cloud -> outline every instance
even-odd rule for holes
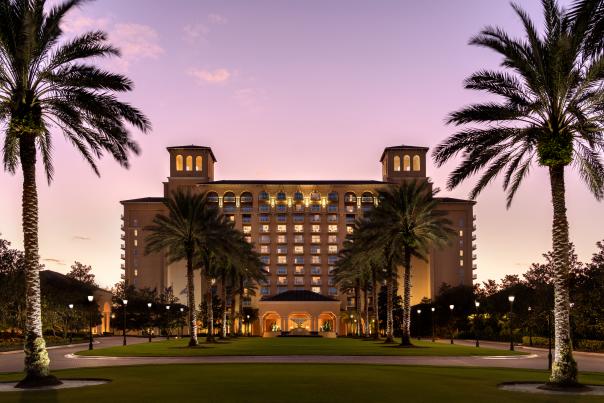
[[[136,23],[126,22],[116,22],[109,18],[94,18],[84,15],[79,9],[75,9],[67,15],[61,28],[70,36],[78,35],[93,30],[102,30],[108,32],[108,38],[110,43],[120,49],[122,54],[120,58],[114,58],[109,61],[110,64],[123,70],[127,70],[130,63],[146,59],[155,59],[165,52],[159,43],[159,35],[151,26]]]
[[[227,69],[222,68],[211,71],[200,69],[190,69],[188,73],[199,81],[204,82],[215,84],[218,83],[224,83],[229,80],[232,74]]]
[[[227,19],[223,16],[219,14],[213,13],[208,15],[208,21],[213,24],[220,25],[226,24],[227,23]]]
[[[41,260],[44,262],[53,263],[57,265],[65,266],[66,264],[65,262],[59,259],[51,258],[46,258]]]
[[[262,88],[244,88],[236,91],[234,95],[234,99],[243,107],[250,110],[257,111],[263,109],[263,105],[268,97],[266,91]]]
[[[78,240],[85,241],[91,240],[91,238],[86,236],[74,235],[72,239],[74,240]]]
[[[210,31],[208,27],[203,24],[195,24],[191,25],[186,25],[183,27],[184,35],[184,39],[188,42],[192,43],[196,43],[201,41],[205,41],[207,35]]]

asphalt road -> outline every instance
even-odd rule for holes
[[[514,368],[547,369],[547,350],[530,348],[518,346],[516,350],[530,353],[526,356],[458,357],[429,357],[381,356],[228,356],[202,357],[133,357],[129,358],[95,357],[76,357],[73,353],[86,349],[86,345],[56,347],[49,350],[52,369],[128,365],[188,363],[327,363],[362,364],[419,365],[454,366],[494,367]],[[580,371],[599,372],[604,372],[604,354],[585,353],[575,352],[575,358],[578,363]],[[23,352],[8,354],[0,354],[0,372],[20,372],[23,368]],[[94,348],[107,347],[121,345],[122,341],[121,337],[100,338]],[[503,350],[509,348],[509,344],[492,342],[481,342],[481,346]],[[128,338],[128,344],[147,342],[147,339],[134,338]],[[455,344],[473,345],[474,341],[455,340]],[[449,342],[445,340],[440,342]]]

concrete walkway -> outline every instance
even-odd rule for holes
[[[484,357],[472,356],[467,357],[375,356],[311,356],[307,355],[297,356],[225,356],[191,357],[85,357],[75,356],[74,353],[82,350],[83,346],[73,346],[53,349],[49,351],[52,369],[129,365],[192,363],[208,364],[225,363],[322,363],[355,364],[423,365],[489,367],[543,369],[547,369],[547,350],[518,347],[519,350],[530,354],[522,356],[488,356]],[[577,353],[574,354],[581,371],[598,372],[604,372],[604,354]],[[0,372],[20,372],[23,368],[23,353],[0,356]],[[107,347],[121,345],[121,337],[99,339],[99,343],[95,347]],[[505,343],[481,342],[481,346],[503,350],[510,347]],[[148,340],[139,338],[128,338],[129,344],[146,342]],[[455,344],[472,345],[473,341],[456,340]]]

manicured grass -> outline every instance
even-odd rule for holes
[[[574,397],[525,394],[498,390],[496,385],[505,381],[545,381],[548,373],[541,371],[474,368],[390,366],[378,365],[241,364],[195,365],[169,365],[92,368],[56,371],[55,375],[64,378],[103,378],[112,380],[109,384],[78,389],[38,392],[14,392],[0,394],[0,401],[6,403],[30,401],[39,403],[50,402],[183,402],[187,401],[204,402],[244,402],[248,403],[327,402],[331,403],[346,402],[495,402],[499,403],[516,402],[602,402],[602,397]],[[604,374],[583,374],[581,382],[604,385]],[[19,379],[20,374],[0,375],[2,381]]]
[[[369,341],[351,338],[330,339],[326,338],[274,338],[244,337],[211,344],[202,343],[196,348],[187,347],[188,339],[181,339],[106,348],[101,348],[90,351],[86,350],[78,353],[82,355],[105,356],[199,356],[272,355],[321,355],[325,356],[346,355],[369,356],[458,356],[487,355],[504,355],[521,354],[507,350],[479,348],[426,341],[413,341],[415,348],[399,348],[397,344],[386,344],[382,342]]]

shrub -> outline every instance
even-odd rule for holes
[[[604,352],[604,341],[600,340],[579,340],[575,343],[574,348],[579,351],[596,352]],[[549,343],[548,338],[544,337],[537,337],[532,337],[533,346],[547,348]],[[522,338],[523,345],[528,346],[529,344],[529,337],[526,336]],[[552,337],[552,348],[554,348],[554,340]]]

